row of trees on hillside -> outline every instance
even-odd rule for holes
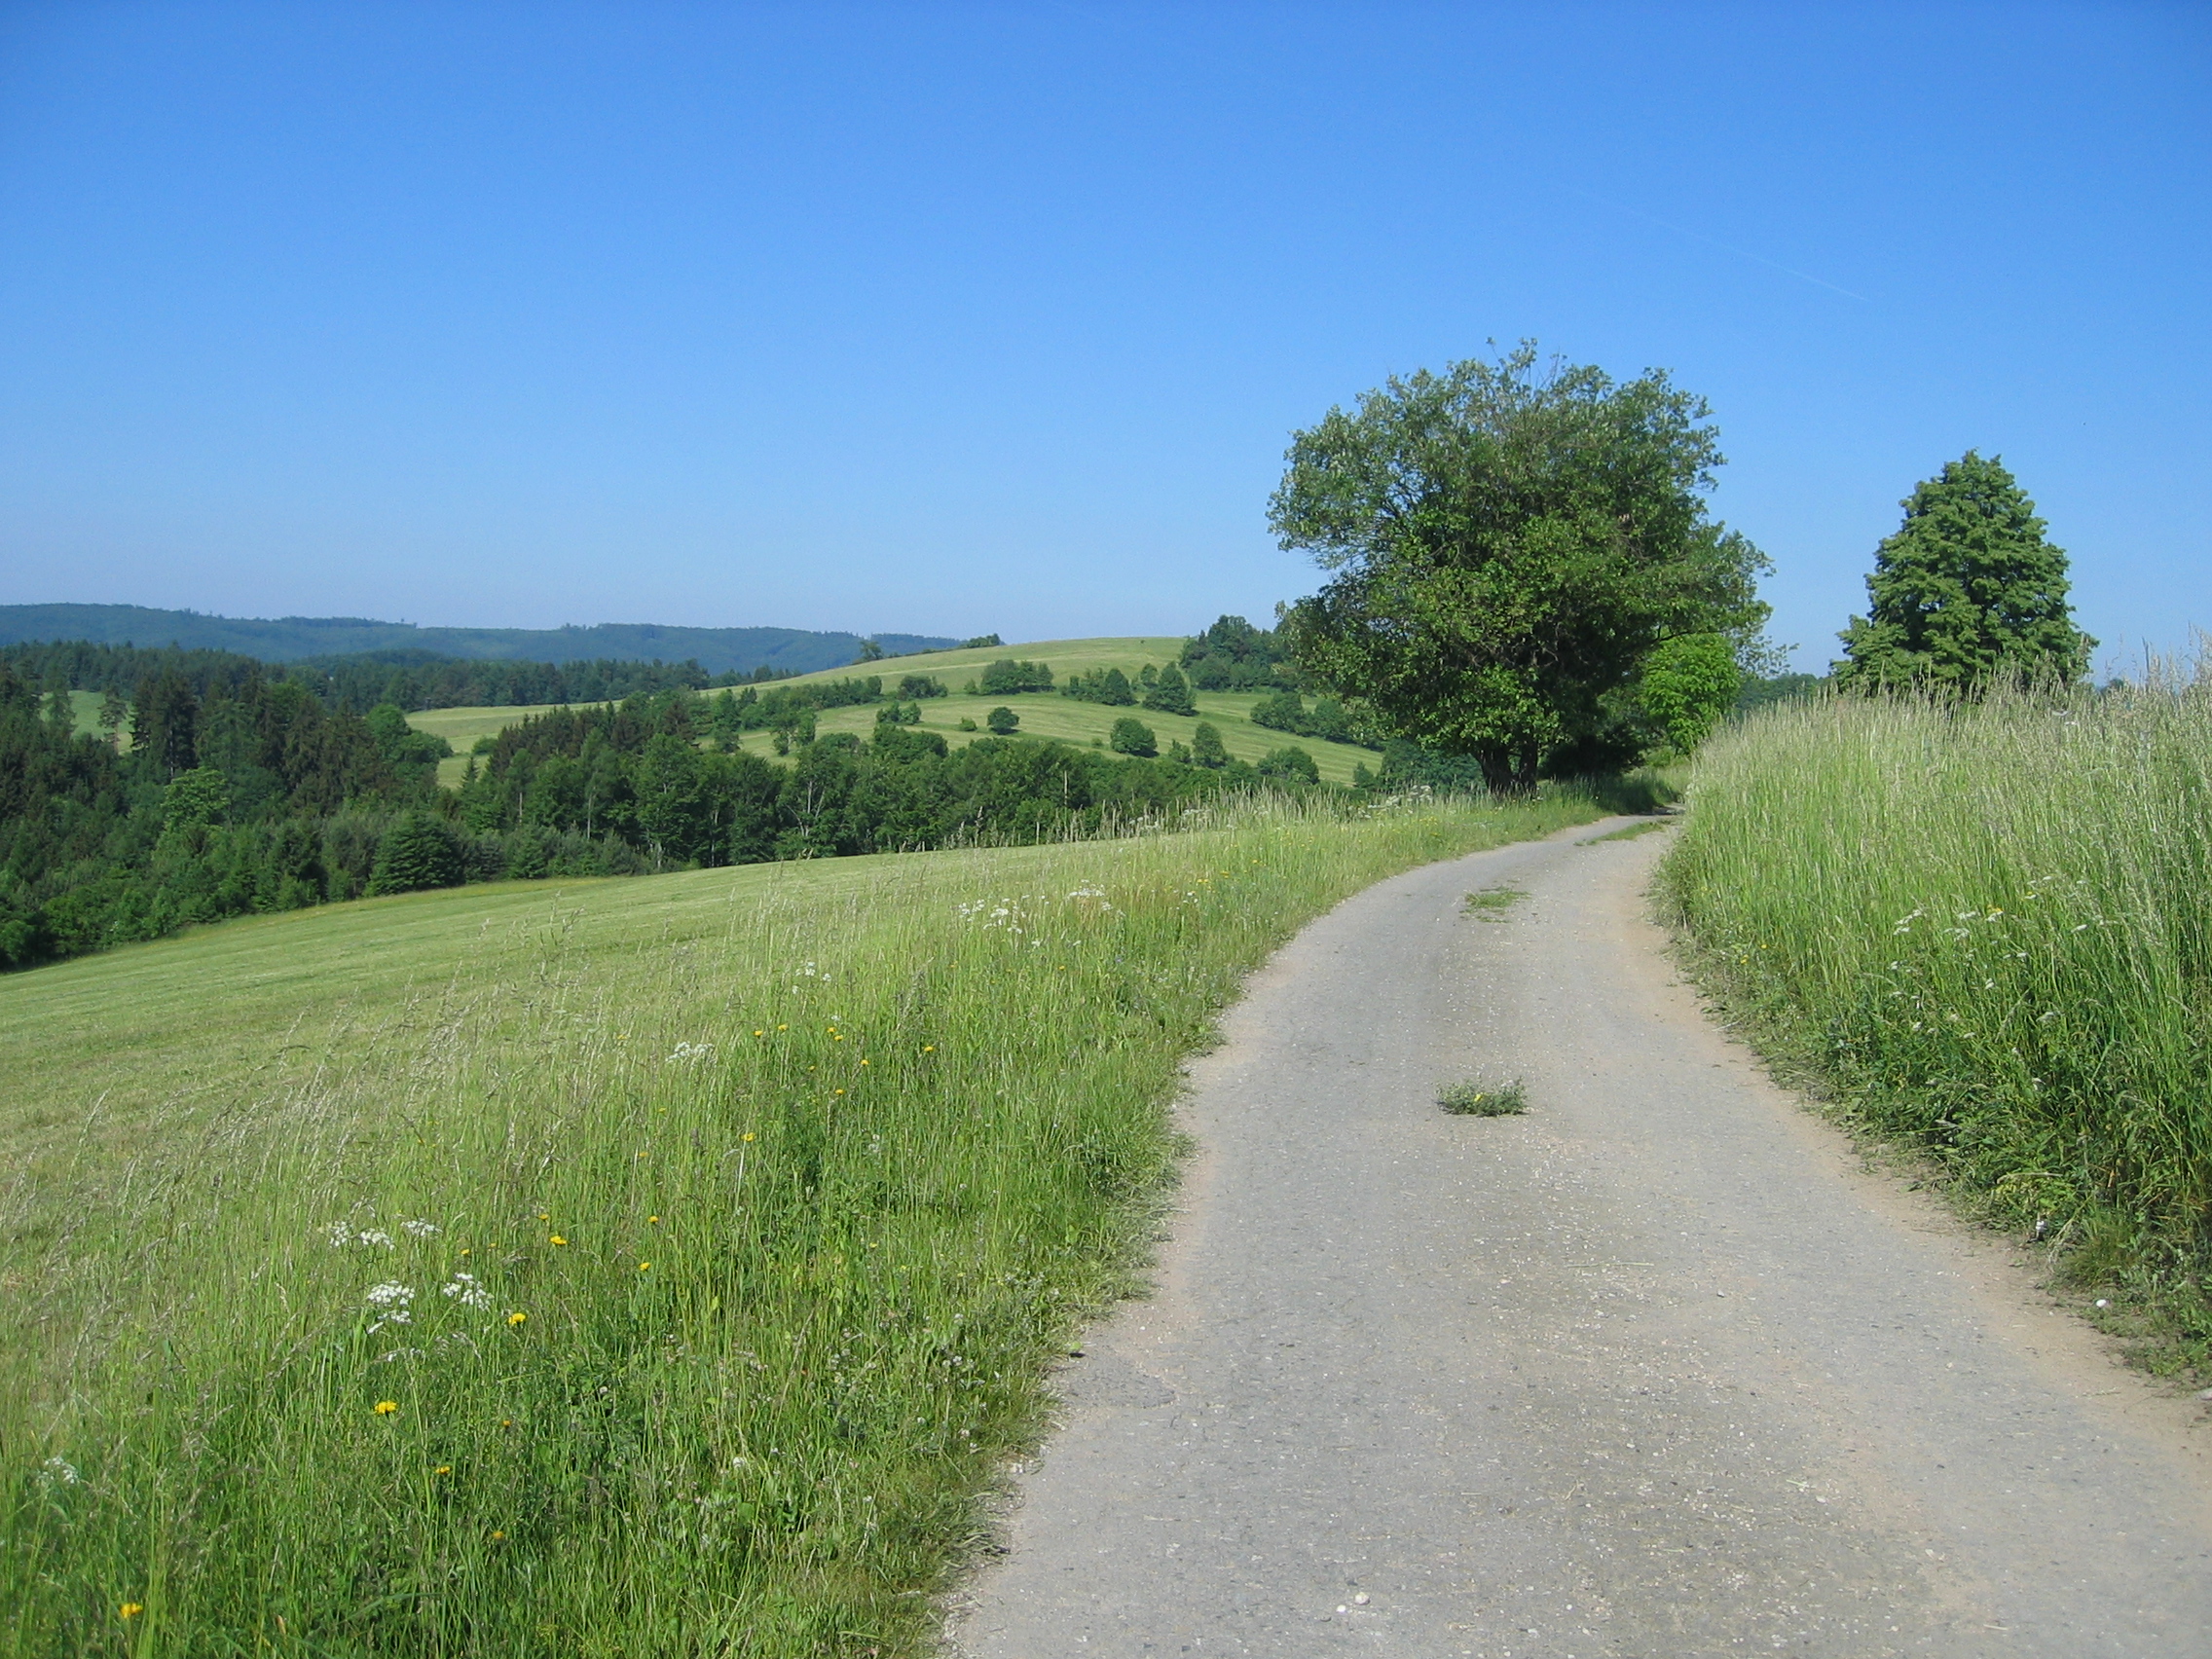
[[[1285,673],[1302,683],[1265,701],[1266,723],[1334,737],[1323,725],[1471,760],[1491,789],[1525,790],[1542,773],[1609,770],[1657,750],[1687,751],[1738,701],[1749,676],[1775,681],[1756,581],[1770,564],[1753,544],[1710,516],[1706,500],[1722,459],[1708,406],[1657,370],[1619,384],[1595,367],[1538,362],[1529,343],[1493,361],[1472,360],[1392,381],[1294,436],[1269,516],[1282,547],[1309,552],[1330,575],[1317,594],[1280,609],[1280,661],[1248,624],[1225,617],[1185,657],[1249,685]],[[1971,452],[1908,498],[1904,525],[1878,551],[1868,617],[1854,618],[1833,679],[1847,687],[1911,686],[1966,692],[2003,673],[2080,678],[2093,645],[2071,621],[2064,557],[2003,464]],[[1295,692],[1319,687],[1342,699],[1306,710]]]

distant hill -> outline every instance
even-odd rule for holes
[[[230,650],[273,662],[386,650],[428,651],[461,658],[561,663],[594,659],[696,661],[710,674],[768,667],[794,674],[842,667],[862,657],[860,635],[768,627],[711,628],[617,623],[545,630],[426,627],[358,618],[246,619],[122,605],[0,605],[0,645],[51,641]],[[960,644],[948,638],[883,634],[874,637],[884,651],[895,654],[942,649]]]

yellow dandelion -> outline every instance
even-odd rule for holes
[[[122,1604],[119,1609],[119,1614],[121,1618],[127,1621],[140,1614],[144,1609],[143,1604],[135,1602],[127,1602]]]
[[[763,1029],[756,1029],[752,1034],[756,1038],[766,1035]]]
[[[518,1326],[526,1321],[528,1315],[520,1310],[511,1312],[507,1317],[507,1323],[511,1326]]]
[[[842,1095],[846,1092],[841,1087],[832,1091],[837,1095]]]
[[[871,1063],[868,1059],[865,1058],[861,1062],[862,1065],[866,1066]]]
[[[647,1216],[647,1225],[658,1225],[661,1218],[656,1214]]]
[[[495,1541],[500,1541],[505,1539],[506,1533],[501,1530],[495,1530],[491,1534],[491,1538]]]
[[[751,1142],[755,1140],[756,1135],[752,1131],[745,1131],[741,1137],[744,1142]]]
[[[638,1271],[642,1272],[649,1271],[653,1264],[648,1260],[645,1261],[641,1261],[638,1266]]]
[[[542,1222],[549,1222],[550,1218],[549,1212],[539,1212],[537,1218]]]
[[[926,1053],[935,1051],[935,1045],[925,1045],[922,1051]]]
[[[395,1413],[399,1409],[397,1403],[391,1400],[381,1400],[375,1404],[375,1413],[380,1416],[387,1416]]]
[[[642,1161],[646,1157],[646,1153],[641,1150],[635,1154],[636,1160]]]
[[[439,1465],[434,1469],[434,1474],[438,1476],[444,1476],[449,1475],[453,1472],[451,1465]]]
[[[788,1024],[779,1024],[776,1028],[779,1032],[788,1030],[789,1028]]]
[[[502,1419],[500,1425],[503,1428],[511,1428],[513,1423],[511,1419]]]
[[[465,1258],[472,1256],[472,1249],[465,1247],[459,1252],[461,1257]]]
[[[557,1234],[549,1235],[549,1244],[556,1246],[565,1246],[568,1242],[565,1236]]]

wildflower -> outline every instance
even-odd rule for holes
[[[142,1604],[131,1602],[127,1602],[122,1604],[119,1609],[119,1614],[122,1619],[127,1621],[143,1612],[144,1608]]]
[[[513,1425],[511,1419],[502,1419],[500,1425],[503,1428],[511,1428]]]
[[[751,1142],[755,1140],[756,1135],[752,1131],[745,1131],[741,1137],[744,1142]]]
[[[434,1469],[434,1474],[440,1476],[450,1475],[453,1468],[449,1465],[439,1465]]]
[[[557,1234],[549,1235],[549,1243],[554,1246],[565,1246],[568,1242],[565,1236]]]
[[[756,1038],[764,1036],[765,1032],[761,1029],[756,1029],[752,1034]]]
[[[489,1295],[478,1281],[467,1272],[456,1272],[451,1282],[441,1288],[441,1294],[448,1298],[458,1300],[462,1306],[477,1309],[487,1309],[490,1304]]]
[[[548,1212],[539,1212],[537,1219],[541,1222],[549,1222],[550,1216]]]
[[[409,1286],[393,1282],[386,1282],[375,1285],[367,1292],[366,1299],[372,1306],[382,1309],[403,1307],[411,1302],[414,1293]]]
[[[638,1271],[642,1272],[649,1271],[653,1264],[648,1260],[645,1261],[641,1261],[638,1266]]]
[[[871,1063],[868,1059],[865,1058],[861,1062],[862,1065],[866,1066]]]
[[[494,1541],[505,1540],[506,1535],[502,1530],[495,1530],[490,1535]]]
[[[412,1236],[418,1238],[427,1238],[437,1235],[441,1230],[437,1225],[426,1220],[402,1220],[402,1230]]]
[[[510,1327],[519,1326],[527,1320],[527,1313],[518,1310],[510,1312],[507,1318],[507,1322]]]
[[[50,1487],[57,1481],[63,1485],[79,1485],[81,1478],[79,1471],[58,1454],[46,1458],[38,1479],[41,1485]]]
[[[658,1225],[660,1220],[659,1216],[656,1214],[647,1216],[647,1225]]]
[[[926,1053],[936,1051],[934,1045],[925,1045],[922,1051]]]
[[[388,1416],[397,1412],[398,1406],[396,1402],[391,1400],[379,1400],[374,1409],[377,1416]]]
[[[354,1242],[364,1247],[381,1247],[388,1249],[395,1246],[389,1234],[380,1229],[367,1229],[355,1235]]]
[[[841,1087],[833,1091],[836,1095],[842,1095],[846,1092]]]

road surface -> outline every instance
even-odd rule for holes
[[[1591,842],[1605,827],[1416,870],[1351,899],[1282,950],[1224,1019],[1225,1044],[1193,1066],[1187,1124],[1198,1140],[1154,1294],[1096,1329],[1063,1375],[1063,1424],[1016,1482],[1000,1554],[951,1606],[947,1646],[967,1659],[1051,1659],[1071,1654],[1664,1659],[1702,1654],[2106,1656],[2212,1656],[2212,1431],[2204,1408],[2117,1367],[2097,1335],[2038,1292],[2015,1252],[1862,1162],[1709,1021],[1667,959],[1642,895],[1667,834]],[[1519,1079],[1531,1104],[1520,1118],[1448,1117],[1433,1104],[1442,1086]],[[1468,892],[1506,886],[1527,897],[1469,915]]]

